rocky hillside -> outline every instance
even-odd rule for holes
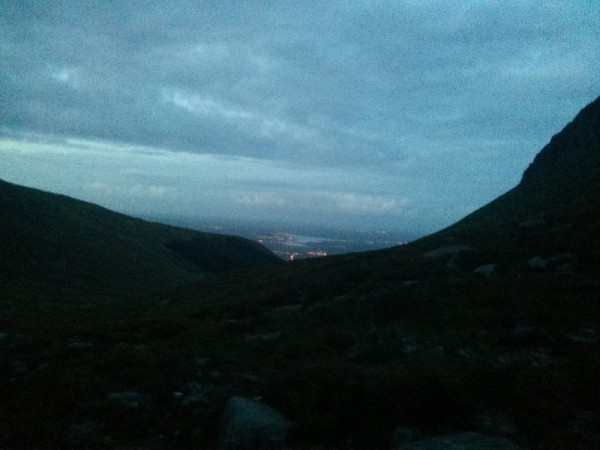
[[[521,182],[516,187],[494,201],[466,217],[450,228],[452,232],[491,226],[508,225],[529,220],[561,221],[594,220],[598,216],[597,212],[600,206],[600,118],[600,97],[581,110],[579,114],[542,149],[524,173]]]
[[[279,261],[271,252],[254,242],[237,237],[201,233],[144,221],[113,212],[95,205],[70,198],[8,183],[0,179],[0,236],[0,279],[36,286],[44,290],[49,288],[137,294],[191,282],[210,272],[269,264]]]

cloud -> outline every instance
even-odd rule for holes
[[[158,172],[171,165],[180,167],[190,185],[199,182],[195,177],[211,180],[210,188],[221,189],[235,178],[239,192],[252,189],[256,205],[267,192],[306,192],[318,189],[329,194],[313,199],[314,208],[323,203],[339,213],[366,205],[393,213],[409,191],[412,205],[425,215],[444,198],[453,203],[438,221],[451,221],[468,205],[483,203],[512,185],[539,149],[587,103],[596,97],[600,89],[600,43],[596,38],[600,7],[592,2],[465,2],[450,5],[447,1],[349,2],[223,2],[216,4],[180,0],[169,2],[9,2],[0,10],[3,32],[0,36],[1,137],[23,139],[31,146],[34,133],[72,150],[74,138],[90,152],[111,146],[116,166],[145,150],[163,155],[145,160],[144,173]],[[214,170],[197,175],[183,168],[193,153]],[[71,180],[91,165],[83,157],[73,156]],[[94,171],[110,170],[114,165],[104,160]],[[164,186],[168,184],[143,181],[142,186]],[[217,154],[232,160],[219,160]]]

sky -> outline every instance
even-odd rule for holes
[[[317,225],[365,230],[384,229],[425,234],[447,226],[516,185],[535,154],[585,106],[600,94],[600,1],[576,1],[361,1],[101,1],[97,2],[2,0],[0,10],[0,179],[65,194],[136,216],[217,217]]]

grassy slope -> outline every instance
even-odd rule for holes
[[[0,425],[6,446],[52,442],[61,447],[111,448],[129,445],[184,448],[210,448],[216,439],[219,416],[225,401],[232,395],[261,396],[298,423],[290,442],[298,449],[324,443],[343,448],[385,448],[391,444],[394,426],[407,426],[429,436],[460,428],[507,434],[514,440],[536,448],[591,448],[598,443],[597,417],[600,400],[595,383],[600,364],[597,342],[583,343],[573,339],[585,329],[600,330],[597,273],[566,275],[554,271],[534,272],[522,268],[530,252],[518,254],[512,266],[490,280],[423,259],[420,245],[384,252],[294,263],[281,267],[217,276],[179,292],[131,300],[99,301],[86,296],[67,305],[50,297],[24,307],[7,308],[0,325],[11,343],[0,348],[3,356],[1,397],[8,399]],[[110,392],[134,391],[149,396],[149,408],[133,411],[110,402]],[[81,436],[73,432],[73,426],[88,420],[95,428]],[[501,417],[499,425],[485,425],[484,414]],[[20,373],[14,361],[23,361],[28,369]]]
[[[221,408],[231,395],[261,396],[298,423],[290,439],[291,448],[385,448],[392,445],[394,428],[402,425],[426,436],[466,429],[501,435],[532,448],[597,448],[600,444],[600,395],[598,391],[600,312],[600,273],[594,179],[556,187],[557,172],[514,190],[453,227],[409,245],[383,251],[333,257],[216,276],[170,294],[152,295],[139,299],[98,299],[87,295],[68,305],[48,294],[24,306],[15,298],[0,320],[0,330],[8,334],[1,345],[0,396],[8,400],[0,418],[0,444],[11,446],[112,448],[138,446],[162,448],[210,448],[215,442]],[[467,244],[476,250],[458,257],[452,266],[422,257],[427,251],[446,244]],[[147,403],[135,411],[111,402],[110,392],[134,391],[147,396]],[[527,260],[536,255],[557,259],[544,270],[529,269]],[[486,279],[471,270],[485,263],[499,263],[497,273]],[[521,221],[543,217],[544,221],[533,227],[520,226]],[[551,188],[556,201],[534,199]],[[574,267],[559,271],[562,257]],[[572,198],[572,192],[582,192],[582,198]]]
[[[68,287],[73,290],[135,294],[191,282],[212,271],[264,264],[277,261],[272,254],[257,244],[241,238],[201,233],[144,221],[110,211],[92,204],[37,190],[14,185],[0,180],[0,209],[2,213],[0,233],[4,238],[0,246],[0,273],[6,280],[20,281],[41,289]],[[207,263],[204,254],[209,254],[211,264]]]

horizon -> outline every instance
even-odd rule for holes
[[[534,156],[600,91],[600,46],[594,36],[600,16],[600,5],[589,3],[566,4],[559,2],[506,4],[471,2],[449,9],[442,1],[424,5],[404,1],[396,4],[331,2],[314,8],[303,4],[233,2],[213,7],[180,0],[159,5],[146,3],[114,4],[7,2],[0,11],[3,32],[0,41],[5,57],[0,63],[0,83],[3,87],[3,107],[0,131],[0,179],[85,200],[131,216],[216,217],[234,221],[265,221],[277,224],[399,232],[419,237],[443,229],[515,186]]]

